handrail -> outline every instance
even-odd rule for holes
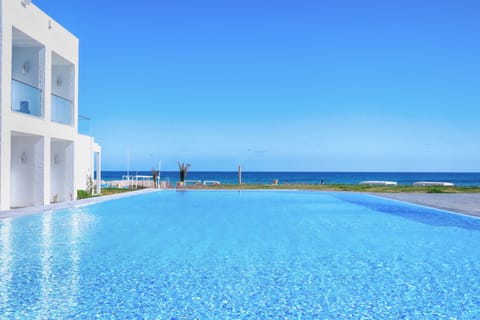
[[[20,84],[22,84],[31,88],[39,90],[41,92],[42,92],[44,91],[40,88],[34,86],[25,82],[12,78],[12,81],[14,81]]]
[[[58,98],[62,99],[71,103],[73,103],[73,100],[71,100],[66,98],[52,93],[51,95]]]

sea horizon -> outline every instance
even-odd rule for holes
[[[410,185],[418,181],[435,181],[450,182],[462,186],[480,186],[480,172],[443,172],[383,171],[242,171],[242,182],[254,184],[268,184],[276,180],[281,184],[357,184],[362,181],[369,180],[395,181],[400,185]],[[218,181],[223,184],[234,184],[238,183],[238,171],[202,171],[189,171],[186,178],[188,180],[201,180],[199,181],[211,180]],[[103,181],[122,180],[122,176],[128,175],[151,175],[152,170],[129,170],[102,170],[102,177]],[[174,182],[179,180],[179,171],[160,171],[160,180],[165,181]]]

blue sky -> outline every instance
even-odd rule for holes
[[[83,0],[60,1],[34,0],[37,5],[80,38],[79,108],[81,114],[91,117],[91,132],[102,146],[104,170],[126,169],[128,149],[132,170],[148,170],[161,159],[163,170],[177,170],[176,161],[190,162],[193,170],[235,170],[239,163],[247,170],[348,171],[480,171],[480,40],[480,1],[347,1],[343,0],[239,1],[147,1],[123,2]]]

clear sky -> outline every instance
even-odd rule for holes
[[[240,163],[245,170],[348,171],[480,171],[480,2],[476,0],[434,1],[283,0],[164,1],[33,0],[34,3],[80,38],[79,110],[81,114],[91,117],[91,132],[102,146],[104,170],[126,170],[128,149],[132,170],[148,170],[161,159],[163,170],[176,170],[176,160],[192,163],[191,170],[235,170]]]

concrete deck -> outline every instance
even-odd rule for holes
[[[48,205],[32,207],[28,207],[8,210],[0,211],[0,219],[12,218],[27,215],[41,213],[60,209],[69,208],[79,207],[95,203],[103,202],[121,198],[128,197],[140,194],[154,192],[158,192],[160,189],[141,189],[143,190],[132,191],[121,193],[104,196],[95,197],[79,200],[69,201],[52,204]]]
[[[480,193],[371,193],[374,195],[406,202],[455,212],[480,217]]]

